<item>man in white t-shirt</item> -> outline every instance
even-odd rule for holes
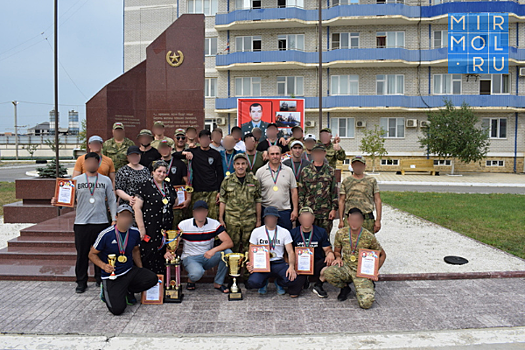
[[[184,267],[188,274],[187,290],[196,290],[195,282],[199,281],[207,270],[219,266],[214,280],[214,288],[224,293],[230,292],[227,287],[223,285],[227,272],[227,267],[221,258],[221,252],[228,254],[232,252],[233,242],[223,226],[216,220],[207,217],[208,213],[208,206],[205,201],[197,200],[193,207],[193,218],[181,221],[177,228],[182,231],[182,239],[184,243],[181,257]],[[165,258],[170,260],[175,258],[173,251],[166,251]],[[220,245],[214,247],[215,237],[221,241]]]
[[[258,288],[260,294],[266,294],[266,288],[269,277],[274,277],[278,294],[285,294],[284,287],[288,286],[296,277],[295,266],[295,256],[292,244],[293,240],[288,230],[278,225],[279,213],[276,207],[266,207],[263,216],[265,225],[254,229],[251,234],[250,239],[250,244],[257,245],[269,245],[270,251],[270,265],[271,271],[266,273],[254,272],[250,261],[245,265],[250,273],[250,276],[246,284],[247,289],[251,289]],[[285,262],[284,257],[285,248],[288,255],[289,264]]]

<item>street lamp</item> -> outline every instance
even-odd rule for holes
[[[17,109],[18,101],[12,101],[12,102],[14,106],[14,121],[15,139],[15,152],[16,160],[20,159],[19,158],[18,151],[18,132],[17,113]]]

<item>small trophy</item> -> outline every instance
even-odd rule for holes
[[[239,270],[246,261],[248,257],[241,253],[230,253],[225,255],[224,252],[221,252],[221,258],[229,268],[229,274],[233,279],[233,283],[230,289],[230,292],[228,296],[229,301],[239,300],[243,300],[242,292],[236,283],[236,278],[240,276]]]
[[[166,238],[166,243],[168,250],[173,251],[176,257],[172,260],[166,259],[166,286],[165,291],[164,302],[169,303],[181,303],[184,295],[182,292],[181,283],[180,270],[181,272],[181,260],[179,256],[177,256],[176,251],[182,232],[178,230],[168,230],[163,232]],[[175,273],[174,280],[171,279],[171,270],[174,266]]]
[[[116,254],[108,254],[107,258],[108,260],[109,265],[110,265],[113,267],[117,266],[116,265]],[[114,270],[110,275],[109,278],[110,280],[114,280],[118,277],[115,274]]]

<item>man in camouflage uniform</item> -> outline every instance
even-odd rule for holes
[[[298,183],[299,208],[310,207],[314,212],[315,218],[314,225],[324,228],[329,236],[332,229],[334,219],[338,210],[337,187],[334,169],[324,162],[326,151],[324,145],[320,144],[316,144],[312,151],[312,158],[313,162],[304,168],[300,175],[300,179]]]
[[[113,124],[113,128],[112,132],[113,136],[112,138],[107,140],[103,143],[102,154],[112,159],[116,171],[128,163],[127,156],[127,149],[131,146],[136,145],[133,141],[125,137],[124,126],[122,122],[117,122]]]
[[[321,281],[327,281],[336,287],[341,288],[340,294],[337,297],[339,301],[343,301],[347,299],[351,291],[348,284],[353,282],[356,290],[356,295],[359,306],[364,309],[369,309],[372,305],[375,299],[374,282],[369,279],[356,276],[358,263],[359,249],[370,249],[379,251],[379,268],[382,266],[386,258],[386,254],[377,240],[374,234],[362,227],[364,219],[363,213],[358,208],[352,208],[347,218],[350,226],[337,231],[334,243],[334,253],[336,258],[331,267],[327,267],[321,271]]]
[[[331,141],[332,137],[332,132],[330,128],[325,128],[320,131],[320,143],[324,145],[326,149],[326,158],[330,166],[336,170],[337,160],[343,161],[347,158],[345,152],[342,148],[339,143],[340,139],[337,135],[334,139],[334,142]]]
[[[352,166],[354,173],[343,180],[341,186],[339,194],[339,217],[344,219],[350,209],[355,207],[360,209],[364,213],[365,219],[363,227],[375,234],[381,229],[382,205],[378,184],[375,178],[364,174],[366,164],[366,160],[361,156],[357,156],[352,159]],[[341,219],[339,223],[339,228],[343,228],[345,224]],[[377,217],[374,219],[374,207],[375,207]]]
[[[232,250],[240,253],[242,244],[242,251],[247,251],[249,246],[249,241],[251,233],[255,227],[261,226],[261,196],[260,185],[254,174],[246,171],[248,164],[245,153],[239,153],[234,156],[234,166],[235,172],[225,177],[221,185],[220,194],[219,222],[225,227],[234,244]]]
[[[165,136],[164,131],[165,133],[165,126],[163,122],[161,121],[156,121],[153,126],[152,131],[154,135],[154,139],[151,143],[151,146],[157,149],[158,149],[159,145],[162,140],[168,140],[173,146],[174,144],[174,140],[169,137]]]

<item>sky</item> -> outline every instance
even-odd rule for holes
[[[18,100],[18,124],[20,133],[25,133],[27,128],[35,125],[40,122],[49,121],[49,111],[54,108],[53,23],[53,0],[19,0],[13,1],[3,0],[0,15],[0,133],[14,131],[14,107],[11,101]],[[68,111],[72,109],[78,110],[80,119],[85,119],[85,103],[104,86],[123,73],[123,0],[58,0],[59,8],[59,103],[60,127],[67,127]]]

